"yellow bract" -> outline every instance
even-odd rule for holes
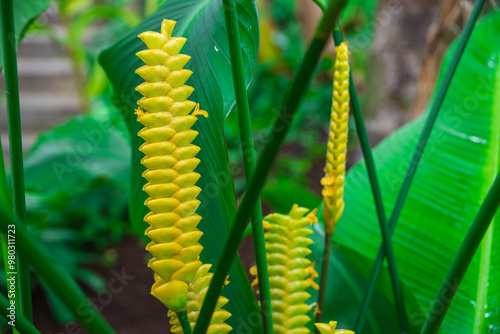
[[[341,329],[336,330],[335,327],[336,329],[337,322],[333,321],[330,321],[329,324],[320,323],[316,323],[315,325],[318,330],[319,330],[321,334],[354,334],[354,332],[349,330]]]
[[[146,156],[140,161],[147,169],[143,174],[148,182],[143,189],[150,196],[144,204],[152,211],[146,215],[145,220],[150,226],[145,233],[152,240],[147,246],[147,250],[154,256],[148,264],[155,272],[155,283],[152,287],[152,294],[173,311],[180,311],[186,308],[189,285],[198,272],[202,264],[199,259],[199,255],[203,248],[198,242],[203,233],[196,228],[201,219],[195,212],[200,203],[197,196],[202,190],[194,185],[201,176],[193,171],[200,162],[195,156],[201,148],[191,143],[199,133],[190,129],[197,120],[198,106],[187,99],[194,89],[184,84],[193,72],[182,68],[191,57],[178,54],[186,41],[185,38],[171,36],[176,21],[164,20],[160,32],[146,32],[139,35],[149,49],[137,53],[138,57],[147,64],[136,71],[145,81],[136,88],[144,97],[138,101],[137,120],[145,127],[137,134],[146,141],[139,148]]]
[[[189,291],[187,297],[187,310],[188,318],[193,330],[210,284],[213,274],[208,272],[210,269],[211,265],[202,265],[197,272],[189,286]],[[219,298],[208,329],[207,334],[225,334],[233,330],[230,326],[224,323],[231,315],[228,311],[222,310],[222,307],[228,302],[227,298],[221,296]],[[182,334],[183,332],[176,314],[169,310],[169,316],[171,317],[172,333],[177,334]]]
[[[316,222],[316,211],[307,214],[309,209],[299,207],[295,204],[288,215],[276,214],[271,214],[265,217],[264,225],[267,255],[273,317],[273,328],[275,333],[309,334],[310,332],[305,325],[311,320],[307,314],[312,306],[304,304],[311,296],[305,291],[311,287],[317,289],[318,285],[313,280],[318,276],[311,261],[305,258],[312,253],[308,247],[314,242],[307,237],[313,232],[305,226]],[[256,275],[256,268],[252,267],[251,273]],[[253,284],[258,284],[256,279]]]
[[[349,100],[349,74],[348,51],[348,43],[344,42],[336,48],[337,57],[336,55],[333,89],[333,94],[330,125],[327,147],[325,174],[321,181],[323,188],[322,194],[324,198],[323,205],[323,213],[325,226],[325,230],[328,234],[332,234],[336,224],[343,213],[344,207],[343,192],[344,194],[345,169],[348,132]]]

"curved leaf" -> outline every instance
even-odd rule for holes
[[[338,328],[353,329],[358,308],[361,302],[367,281],[367,270],[370,259],[344,246],[333,243],[328,272],[328,284],[326,290],[323,318],[323,322],[327,323],[332,320],[338,322]],[[378,305],[368,315],[366,328],[370,328],[369,333],[380,334],[399,333],[398,323],[390,288],[390,280],[389,275],[384,273],[379,279],[376,292],[373,297],[373,305]],[[321,262],[323,254],[324,238],[324,229],[322,224],[316,224],[313,229],[315,233],[309,237],[315,242],[310,247],[312,251],[311,259],[315,264],[316,271],[321,275]],[[310,303],[317,302],[318,290],[311,290]]]
[[[14,1],[14,14],[15,34],[16,36],[9,37],[9,40],[13,43],[19,44],[21,40],[28,28],[35,19],[40,14],[47,9],[50,3],[50,0],[26,0],[22,1]],[[3,53],[2,49],[3,47],[0,42],[0,71],[3,67]],[[0,28],[0,34],[2,29]]]
[[[66,123],[57,126],[41,135],[27,153],[25,159],[25,186],[28,194],[40,193],[47,197],[57,192],[65,192],[69,193],[81,188],[99,178],[109,179],[123,190],[127,190],[129,184],[128,180],[130,153],[130,148],[128,144],[128,134],[122,121],[118,116],[114,116],[109,113],[106,106],[95,107],[92,112],[88,114],[75,116]]]
[[[196,171],[202,175],[197,184],[203,190],[198,198],[202,203],[197,211],[203,218],[198,228],[205,233],[200,242],[206,248],[202,253],[202,260],[208,263],[216,263],[221,251],[221,246],[228,233],[228,225],[236,211],[236,204],[233,184],[223,132],[223,122],[235,104],[235,100],[230,70],[228,43],[225,30],[222,4],[220,0],[171,0],[161,7],[138,26],[128,33],[118,42],[102,52],[100,62],[111,80],[115,89],[117,105],[122,113],[132,134],[132,167],[130,209],[130,217],[136,233],[143,235],[146,226],[142,219],[146,213],[146,208],[143,204],[148,196],[141,190],[145,182],[141,175],[145,168],[140,163],[143,154],[137,150],[142,141],[136,134],[141,127],[134,114],[137,100],[141,97],[134,88],[143,81],[134,71],[143,64],[134,54],[145,47],[143,43],[137,36],[139,33],[150,30],[158,32],[163,18],[178,21],[172,35],[186,37],[188,41],[181,52],[192,57],[186,67],[195,73],[186,83],[196,89],[190,99],[200,103],[201,108],[208,112],[209,117],[200,119],[193,128],[200,133],[194,143],[202,148],[196,157],[202,160]],[[222,292],[231,300],[227,308],[233,315],[228,322],[236,331],[249,328],[250,332],[260,331],[261,323],[249,323],[250,319],[258,318],[258,307],[255,297],[241,263],[237,260],[230,273],[231,283]],[[245,65],[246,83],[250,83],[257,59],[259,34],[257,13],[255,2],[239,0],[237,6],[241,35],[241,42]]]
[[[400,275],[415,297],[424,312],[410,312],[410,325],[419,327],[423,325],[426,316],[465,235],[474,218],[499,167],[500,149],[500,37],[500,12],[494,12],[480,22],[474,30],[443,104],[441,112],[427,145],[397,226],[393,239]],[[500,328],[500,224],[494,223],[474,259],[457,293],[441,329],[443,333],[497,333]],[[372,197],[364,163],[360,162],[350,170],[347,176],[345,194],[346,209],[334,236],[334,240],[350,247],[373,260],[378,250],[381,240]],[[427,115],[425,112],[420,118],[396,131],[374,150],[374,154],[386,206],[386,212],[390,213]],[[441,67],[445,70],[453,51],[455,47],[451,47]]]

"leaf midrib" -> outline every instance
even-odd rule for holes
[[[474,323],[473,334],[481,334],[483,330],[485,317],[490,271],[493,242],[493,237],[495,222],[494,218],[481,244],[480,263],[478,279],[478,287],[476,297],[476,305]],[[500,141],[497,139],[500,138],[500,113],[496,111],[500,111],[500,66],[497,55],[497,61],[495,77],[495,82],[493,94],[492,115],[492,123],[493,130],[491,131],[490,142],[493,146],[492,153],[493,151],[492,160],[485,171],[487,183],[484,187],[483,194],[484,198],[490,186],[493,182],[500,167]]]

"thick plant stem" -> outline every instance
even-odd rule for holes
[[[329,9],[323,17],[316,31],[297,72],[286,95],[280,112],[273,126],[271,133],[259,159],[255,170],[245,192],[220,257],[215,268],[215,272],[194,331],[197,334],[205,333],[207,329],[219,295],[228,272],[241,242],[242,236],[257,202],[262,187],[289,129],[295,113],[303,95],[310,81],[316,65],[328,38],[334,22],[347,0],[331,0]]]
[[[332,233],[325,233],[324,248],[322,261],[321,268],[321,272],[319,288],[318,295],[318,300],[317,311],[315,319],[315,323],[321,323],[323,314],[325,296],[328,279],[328,274],[330,258],[331,250],[331,243]],[[315,333],[319,333],[319,329],[315,328]]]
[[[16,228],[15,232],[17,244],[17,252],[30,263],[36,272],[59,298],[73,313],[78,321],[86,331],[90,333],[109,334],[115,333],[112,328],[87,298],[83,292],[62,266],[57,263],[53,259],[41,245],[22,228],[18,228],[19,222],[0,203],[0,231],[6,233],[14,227]],[[121,279],[128,279],[129,275],[122,275]]]
[[[0,205],[10,208],[12,208],[12,200],[9,187],[7,185],[6,177],[6,173],[3,154],[1,138],[0,139]],[[9,273],[8,252],[8,243],[7,236],[3,233],[0,232],[0,242],[2,250],[2,255],[4,263],[4,267],[5,273]],[[1,309],[7,311],[6,308],[8,306],[10,306],[10,300],[5,300],[6,304],[7,305],[5,308],[2,304],[4,301],[2,298],[6,298],[1,294],[0,303]],[[18,314],[17,317],[22,316],[22,314]],[[23,325],[20,325],[19,331]],[[16,300],[12,298],[12,300]]]
[[[10,191],[10,189],[7,184],[6,176],[6,172],[2,147],[3,147],[2,142],[0,137],[0,203],[4,203],[2,204],[9,207],[12,207],[12,201]]]
[[[16,51],[16,44],[14,22],[13,0],[2,0],[1,12],[2,30],[2,39],[4,62],[5,80],[7,107],[10,155],[14,213],[18,220],[22,222],[21,228],[26,230],[26,212],[23,158],[21,124]],[[32,308],[29,263],[16,255],[16,273],[15,275],[18,288],[16,292],[16,305],[19,305],[22,312],[29,321],[33,319]]]
[[[404,180],[400,190],[389,221],[390,234],[393,234],[403,206],[414,176],[435,122],[455,72],[478,17],[484,4],[485,0],[476,0],[474,6],[465,26],[452,59],[442,81],[435,99],[428,116]],[[355,328],[355,332],[360,332],[363,327],[367,312],[383,262],[385,251],[382,244],[377,255],[367,288],[364,294],[362,304],[358,313]]]
[[[500,204],[500,172],[496,178],[476,216],[460,248],[433,304],[423,328],[421,334],[437,334],[444,319],[448,309],[461,282],[471,262],[476,251],[489,227],[494,216]]]
[[[15,318],[15,325],[14,329],[16,329],[19,333],[28,334],[40,334],[40,333],[29,320],[28,320],[16,309]],[[0,294],[0,314],[5,318],[8,323],[12,321],[11,314],[11,305],[8,299],[2,294]]]
[[[182,328],[184,334],[192,334],[192,330],[191,327],[186,310],[181,312],[177,312],[177,317]]]
[[[241,48],[240,38],[236,5],[234,0],[223,0],[224,12],[228,39],[232,70],[239,124],[240,134],[245,171],[246,181],[249,182],[254,172],[256,158],[251,126],[250,112],[249,107],[245,78],[243,59]],[[258,197],[252,216],[252,229],[259,287],[260,304],[264,331],[267,334],[273,334],[273,329],[270,287],[264,233],[261,202]]]

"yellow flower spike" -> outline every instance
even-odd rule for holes
[[[187,100],[194,89],[184,84],[193,73],[182,68],[191,57],[179,54],[186,41],[183,37],[171,37],[176,21],[163,20],[161,32],[145,32],[139,35],[148,48],[136,54],[146,64],[135,71],[146,81],[136,88],[144,97],[138,101],[137,119],[145,127],[138,133],[146,142],[139,148],[145,155],[141,162],[148,169],[142,174],[148,182],[144,187],[144,191],[150,196],[144,204],[152,211],[146,215],[145,220],[150,226],[145,233],[151,240],[146,249],[154,256],[149,265],[155,272],[155,282],[150,292],[167,306],[173,313],[191,309],[189,303],[204,290],[191,291],[194,281],[198,282],[208,275],[208,270],[198,259],[203,247],[198,243],[203,233],[196,228],[201,219],[195,212],[200,203],[196,198],[202,189],[194,186],[201,175],[193,171],[200,162],[195,156],[201,148],[191,143],[199,133],[190,129],[197,120],[196,115],[207,115],[206,111],[200,111],[199,106],[194,102]],[[216,333],[227,333],[223,330]],[[228,325],[220,327],[227,329]]]
[[[320,331],[321,334],[354,334],[354,332],[349,330],[341,329],[335,329],[338,322],[334,321],[330,321],[329,324],[321,323],[317,323],[315,324],[316,328]]]
[[[346,156],[348,133],[349,99],[349,80],[348,43],[344,42],[336,48],[336,59],[334,67],[334,71],[333,93],[330,126],[327,148],[325,172],[325,177],[322,178],[321,183],[324,187],[322,192],[323,198],[323,213],[326,233],[331,235],[344,210],[344,204],[343,195],[344,191],[345,171]]]
[[[308,214],[308,209],[294,205],[288,215],[276,214],[271,214],[265,217],[264,224],[267,255],[273,315],[273,328],[275,333],[309,334],[310,332],[305,325],[311,320],[307,314],[311,309],[312,305],[304,304],[311,296],[305,291],[311,287],[317,289],[318,287],[314,280],[317,275],[312,262],[306,258],[311,252],[308,247],[313,243],[309,237],[313,232],[305,226],[314,222],[313,213]],[[251,267],[250,273],[256,277],[256,267]],[[259,281],[255,278],[253,285]]]
[[[191,327],[193,329],[198,318],[200,310],[209,287],[213,274],[209,272],[211,265],[205,264],[198,269],[189,286],[189,291],[187,295],[187,306],[186,310]],[[224,322],[232,315],[221,308],[228,302],[227,298],[220,296],[212,317],[207,333],[212,334],[225,334],[231,331],[233,329]],[[183,332],[178,319],[176,313],[170,310],[168,314],[171,318],[170,322],[172,325],[172,333],[177,334],[182,334]]]

